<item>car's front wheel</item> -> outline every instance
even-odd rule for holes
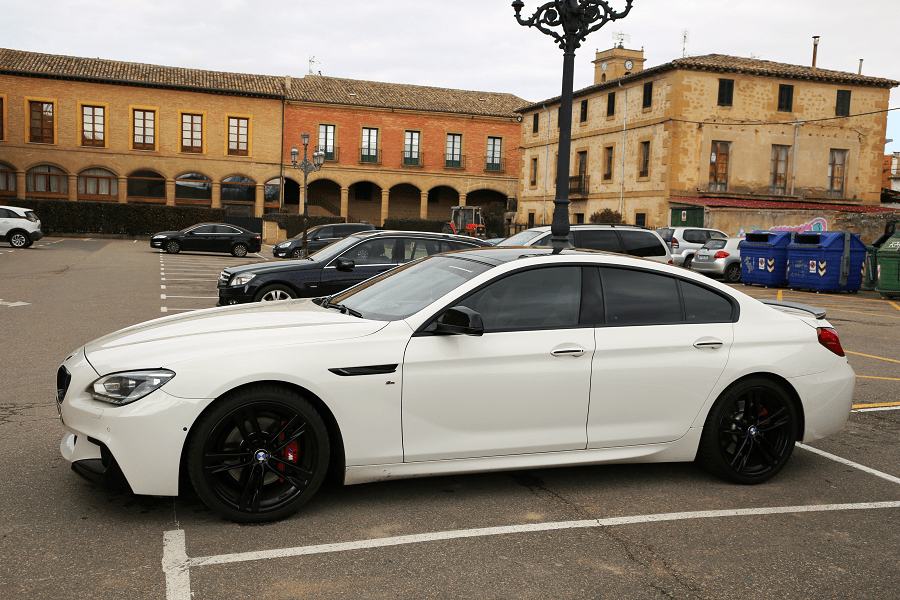
[[[239,243],[233,246],[232,250],[232,254],[236,257],[243,257],[247,255],[248,251],[248,247],[245,244]]]
[[[754,377],[742,381],[725,390],[714,404],[707,417],[703,430],[697,456],[698,461],[713,474],[736,483],[755,484],[765,482],[779,472],[788,461],[793,451],[798,433],[798,421],[794,404],[786,391],[780,386],[766,378]]]
[[[273,284],[275,285],[266,286],[257,293],[254,300],[258,302],[273,301],[293,299],[297,297],[296,293],[288,287],[280,284]]]
[[[294,391],[279,386],[258,384],[241,389],[226,395],[196,422],[188,447],[188,469],[191,481],[201,499],[214,511],[236,522],[261,522],[282,519],[294,513],[315,494],[324,479],[329,461],[329,437],[325,424],[313,406]]]
[[[180,252],[181,248],[180,243],[175,240],[171,240],[166,243],[165,248],[166,252],[172,254],[176,254]]]
[[[741,269],[740,265],[735,263],[730,265],[725,269],[724,274],[724,278],[726,282],[731,283],[737,283],[741,281]]]
[[[31,240],[27,233],[21,231],[17,231],[12,233],[9,237],[9,243],[11,247],[19,249],[26,248],[31,245]]]
[[[303,258],[304,256],[302,248],[295,248],[292,252],[291,254],[292,258],[299,259],[299,258]]]

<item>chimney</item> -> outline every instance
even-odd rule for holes
[[[859,69],[858,74],[861,75],[862,75],[863,59],[860,59],[859,62]]]
[[[291,91],[292,80],[291,76],[285,76],[284,81],[284,85],[286,93],[290,93]]]
[[[820,36],[813,36],[814,45],[812,61],[812,69],[816,71],[817,49],[818,45]]]

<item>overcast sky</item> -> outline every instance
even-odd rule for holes
[[[337,0],[317,2],[308,0],[0,0],[0,47],[46,53],[255,74],[304,76],[309,71],[309,57],[315,56],[314,71],[329,76],[484,91],[507,92],[533,102],[560,95],[562,54],[549,37],[516,23],[509,0]],[[682,30],[689,29],[688,55],[717,53],[803,65],[811,64],[812,35],[820,35],[818,67],[857,73],[860,58],[864,59],[863,74],[900,80],[900,52],[896,42],[900,26],[900,0],[634,0],[632,13],[592,34],[576,56],[575,89],[592,85],[594,51],[613,47],[612,32],[623,32],[631,36],[625,47],[644,50],[648,68],[682,56]],[[900,151],[900,110],[889,114],[887,152]],[[890,108],[900,108],[900,87],[892,91]],[[522,14],[530,15],[539,4],[528,0]],[[609,0],[620,11],[626,0]]]

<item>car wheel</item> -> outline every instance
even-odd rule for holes
[[[165,248],[166,252],[172,254],[176,254],[180,252],[181,248],[180,243],[175,240],[171,240],[166,243]]]
[[[293,514],[316,493],[325,476],[329,461],[329,437],[325,424],[315,409],[296,392],[279,386],[267,385],[254,385],[226,395],[197,421],[191,437],[188,450],[188,469],[191,481],[200,498],[214,511],[233,521],[242,522],[258,522],[278,520]]]
[[[750,378],[726,389],[714,404],[705,422],[698,451],[698,461],[713,474],[736,483],[755,484],[765,482],[779,472],[790,459],[797,437],[797,417],[793,401],[781,387],[765,378]]]
[[[255,296],[254,300],[258,302],[285,300],[296,298],[298,296],[289,287],[279,284],[266,286]]]
[[[303,258],[304,256],[302,249],[303,248],[295,248],[292,252],[291,254],[292,258]]]
[[[238,257],[242,257],[246,256],[249,248],[245,244],[239,243],[233,246],[232,251],[233,256]]]
[[[684,258],[684,260],[682,266],[689,269],[693,258],[693,255],[689,255]]]
[[[26,248],[30,245],[30,238],[27,233],[21,231],[17,231],[12,233],[9,237],[9,243],[11,247],[19,249]]]
[[[741,269],[739,264],[732,264],[725,268],[724,275],[724,279],[729,283],[737,283],[741,281]]]

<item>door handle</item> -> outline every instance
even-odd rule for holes
[[[569,348],[562,348],[551,351],[551,355],[557,357],[566,357],[570,356],[575,358],[582,356],[585,352],[584,348],[576,347]]]
[[[717,340],[711,339],[709,340],[697,341],[692,345],[696,348],[701,349],[705,348],[718,349],[723,346],[723,342]]]

